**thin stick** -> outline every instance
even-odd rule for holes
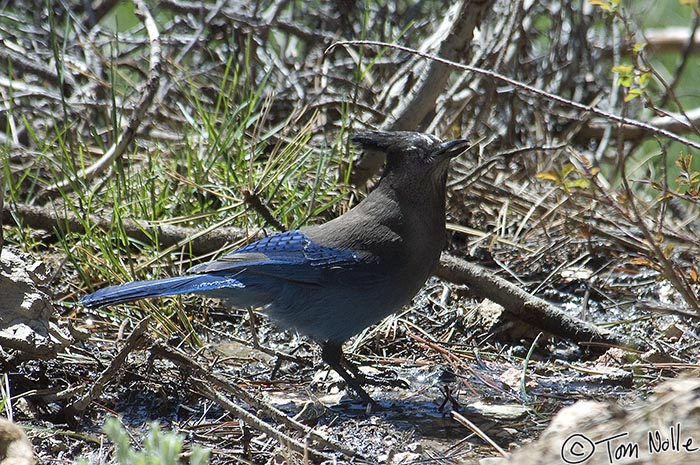
[[[212,388],[210,382],[202,379],[190,377],[190,381],[200,392],[213,401],[253,428],[264,433],[270,437],[278,441],[281,445],[289,447],[292,450],[305,456],[308,454],[316,460],[326,461],[327,460],[334,460],[333,456],[311,448],[307,445],[293,438],[274,428],[267,423],[232,402],[227,398]]]
[[[508,457],[509,454],[497,444],[485,433],[473,423],[469,420],[457,412],[453,410],[450,415],[458,422],[472,431],[492,447],[500,454],[504,457]]]

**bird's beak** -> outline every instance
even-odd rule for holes
[[[464,152],[471,147],[471,143],[467,140],[463,139],[456,139],[441,143],[436,153],[441,156],[452,158],[462,154]]]

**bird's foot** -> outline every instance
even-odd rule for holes
[[[362,372],[359,368],[344,357],[342,353],[341,344],[330,342],[322,343],[322,359],[341,376],[349,388],[356,392],[367,404],[367,413],[382,410],[379,406],[364,389],[362,385],[368,385],[388,387],[396,387],[407,388],[408,384],[405,380],[398,378],[395,372],[388,371],[384,372],[380,372],[380,376],[370,375]],[[390,373],[392,376],[385,376]]]
[[[348,392],[350,395],[353,391],[366,405],[367,413],[371,413],[376,412],[382,410],[381,406],[369,395],[362,385],[364,383],[353,377],[345,378],[344,379]]]

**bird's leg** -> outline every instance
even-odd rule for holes
[[[398,378],[394,372],[391,372],[395,377],[386,376],[387,372],[383,371],[378,375],[370,375],[362,372],[359,367],[346,358],[342,353],[342,348],[341,351],[341,364],[350,371],[359,384],[364,385],[368,385],[390,387],[409,388],[409,384],[405,380]]]
[[[249,322],[251,331],[252,339],[252,343],[254,348],[260,350],[261,348],[258,337],[257,333],[256,322],[257,320],[253,308],[249,307],[247,309],[249,316]]]
[[[399,387],[405,389],[409,387],[408,383],[404,380],[394,377],[388,377],[384,371],[377,375],[370,375],[362,372],[357,365],[348,360],[341,352],[341,363],[354,377],[360,385],[367,385],[391,387]],[[396,377],[395,373],[392,372]]]
[[[361,384],[356,377],[353,377],[343,365],[347,365],[357,375],[359,375],[359,369],[345,360],[342,351],[342,345],[328,341],[322,344],[322,360],[338,373],[344,379],[348,386],[352,388],[361,398],[375,409],[379,409],[378,405],[363,388]]]

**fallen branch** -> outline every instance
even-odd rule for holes
[[[623,336],[569,316],[547,302],[531,295],[510,283],[477,266],[444,253],[437,274],[440,278],[451,282],[470,285],[475,293],[502,305],[506,310],[533,325],[556,334],[579,341],[589,341],[635,348],[643,351],[645,346],[642,342]],[[167,225],[153,225],[145,221],[123,220],[123,226],[129,237],[145,243],[151,243],[155,239],[163,248],[187,246],[194,255],[204,255],[214,253],[233,243],[247,237],[245,231],[239,228],[217,228],[209,231],[200,229]],[[56,230],[62,233],[84,233],[83,220],[71,214],[58,218],[55,212],[45,207],[35,207],[15,203],[11,211],[9,205],[5,205],[3,216],[6,222],[13,221],[12,211],[19,216],[25,224],[35,228],[51,231]],[[107,219],[90,218],[89,221],[106,230],[111,227],[111,220]]]
[[[233,403],[227,398],[217,391],[206,381],[191,377],[190,381],[203,395],[216,403],[239,419],[243,421],[251,427],[262,432],[271,438],[275,439],[279,444],[306,457],[308,455],[315,461],[333,461],[333,456],[314,449],[294,438],[274,428],[267,423]]]
[[[435,61],[429,61],[406,96],[399,102],[398,107],[394,112],[395,116],[382,125],[381,129],[389,131],[416,130],[427,115],[434,112],[437,99],[444,90],[453,71],[448,65]],[[479,25],[484,11],[491,6],[492,0],[462,0],[460,3],[453,5],[435,34],[444,36],[439,45],[437,55],[448,60],[457,60],[468,61],[470,54],[470,47],[475,30]],[[403,76],[409,73],[407,69],[396,73]],[[415,69],[415,62],[408,65]]]
[[[158,243],[162,248],[187,246],[194,256],[206,255],[225,248],[250,236],[244,229],[232,227],[217,227],[213,229],[192,228],[162,224],[155,224],[141,220],[121,219],[122,226],[127,235],[136,241],[149,244]],[[55,209],[16,203],[12,204],[5,203],[2,212],[2,218],[5,224],[13,224],[17,223],[35,229],[45,230],[60,235],[85,233],[85,225],[90,224],[102,230],[108,231],[114,227],[111,218],[100,218],[94,215],[80,218],[71,212],[67,212],[61,215]]]
[[[646,350],[646,344],[634,338],[618,334],[571,316],[544,300],[529,294],[525,291],[485,269],[443,252],[437,273],[438,277],[450,282],[468,285],[473,292],[479,296],[486,298],[503,306],[506,310],[520,319],[536,327],[551,333],[579,342],[591,342],[626,347],[641,351]]]

